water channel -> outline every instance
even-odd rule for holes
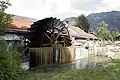
[[[102,63],[107,63],[110,59],[110,58],[102,56],[93,56],[91,57],[86,58],[78,60],[77,60],[71,63],[60,64],[60,65],[50,67],[46,68],[42,68],[41,71],[49,71],[62,70],[67,70],[76,69],[80,69],[91,68],[96,67],[96,66],[101,64]]]

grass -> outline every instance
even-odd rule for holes
[[[120,73],[120,61],[118,60],[113,60],[114,65],[111,65],[106,67],[106,65],[109,65],[107,64],[102,65],[104,66],[100,65],[99,65],[94,68],[89,68],[81,70],[65,70],[59,71],[61,70],[55,70],[47,72],[48,71],[44,72],[39,71],[41,70],[34,71],[30,71],[26,77],[26,79],[24,80],[120,80],[120,75],[119,77]]]

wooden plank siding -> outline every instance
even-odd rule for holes
[[[76,50],[72,47],[59,47],[56,49],[52,47],[43,47],[39,48],[31,48],[29,49],[30,57],[29,55],[30,59],[30,67],[36,67],[40,66],[38,67],[49,66],[50,65],[62,63],[74,61],[75,55],[75,51],[73,50]],[[57,53],[58,51],[58,55]]]
[[[75,55],[75,53],[74,48],[70,47],[62,47],[61,49],[60,47],[60,52],[61,58],[59,59],[61,59],[60,63],[62,63],[74,61]]]

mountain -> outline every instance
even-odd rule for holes
[[[120,32],[120,11],[110,11],[112,12],[107,12],[97,13],[93,13],[87,16],[88,19],[91,26],[91,28],[96,29],[97,25],[98,27],[99,22],[104,21],[107,25],[108,23],[108,28],[109,30],[113,30],[115,26]]]
[[[68,20],[68,22],[69,25],[74,25],[75,23],[75,19],[76,21],[77,17],[69,17],[71,18],[67,18],[63,20],[63,23],[66,24]]]
[[[112,11],[108,12],[104,12],[98,13],[93,13],[88,15],[87,18],[89,21],[90,25],[92,29],[96,30],[97,26],[98,26],[99,22],[104,21],[107,25],[108,23],[108,29],[112,31],[114,28],[115,26],[120,32],[120,11]],[[69,21],[68,24],[70,25],[74,25],[75,21],[77,18],[78,17],[69,17],[71,18],[66,18],[63,22]]]

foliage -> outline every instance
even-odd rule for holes
[[[0,10],[5,11],[5,9],[9,8],[7,7],[12,5],[7,1],[0,1]]]
[[[20,53],[14,52],[15,51],[9,52],[11,51],[5,51],[3,48],[4,44],[7,43],[3,40],[0,40],[0,80],[23,80],[24,71],[20,68]],[[9,14],[7,14],[5,13],[5,9],[10,5],[8,2],[4,1],[0,1],[0,35],[4,35],[6,30],[8,26],[12,21],[11,17],[13,16]]]
[[[25,75],[23,70],[20,68],[20,63],[19,65],[20,61],[19,63],[20,60],[15,60],[19,58],[18,57],[19,53],[11,53],[7,51],[4,51],[0,50],[0,79],[3,80],[23,80],[24,76]]]
[[[6,41],[2,40],[0,40],[0,50],[4,49],[4,45],[6,44]]]
[[[90,27],[90,25],[86,17],[82,14],[83,15],[78,16],[78,18],[76,20],[75,26],[79,27],[80,28],[86,32],[88,32],[88,31]]]
[[[103,40],[106,40],[115,41],[117,36],[119,35],[119,32],[116,27],[115,27],[113,31],[111,33],[110,31],[107,27],[109,26],[106,24],[105,23],[103,20],[102,22],[100,22],[97,28],[96,35],[97,37]]]
[[[1,35],[5,34],[5,30],[6,30],[8,26],[12,21],[11,17],[13,16],[13,15],[5,13],[5,9],[9,6],[10,6],[10,3],[9,3],[5,1],[0,1],[0,35]]]
[[[103,21],[101,22],[100,22],[97,28],[96,34],[98,38],[102,39],[103,40],[111,40],[111,34],[107,27],[108,25],[104,23],[106,22]]]
[[[111,34],[112,36],[112,40],[115,41],[116,41],[116,38],[119,34],[119,32],[117,28],[115,27]]]

